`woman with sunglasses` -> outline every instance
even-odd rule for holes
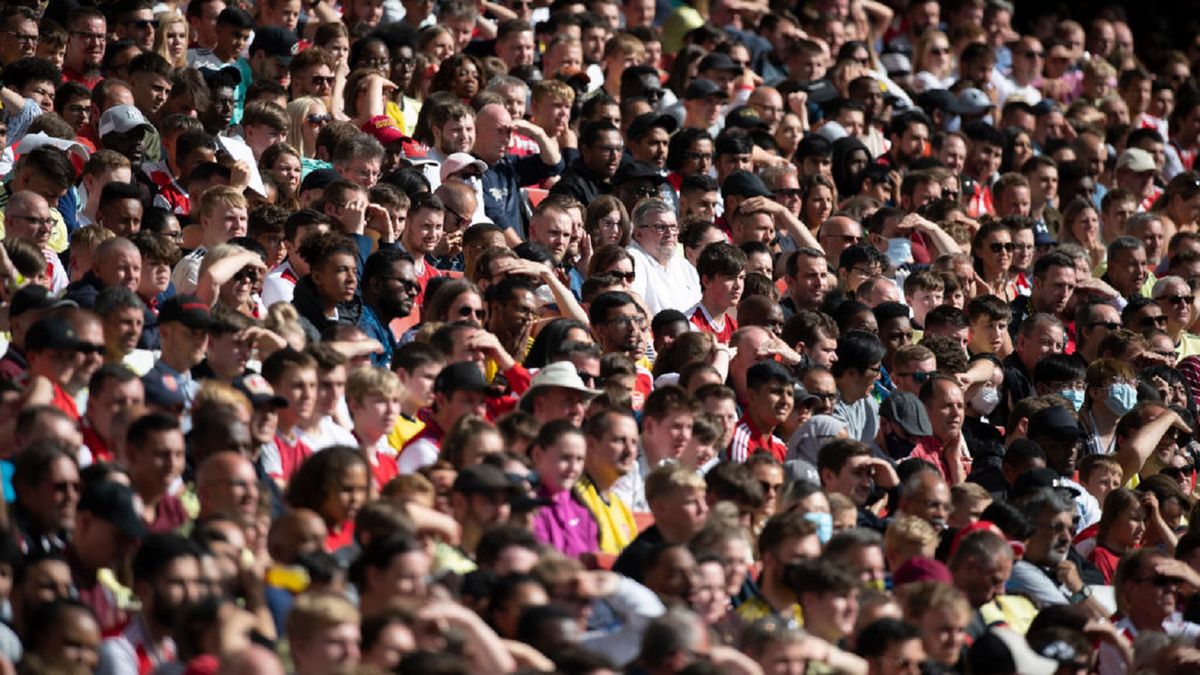
[[[1014,246],[1011,233],[1005,225],[998,221],[992,221],[979,229],[972,242],[972,250],[976,275],[990,288],[992,293],[1007,302],[1011,302],[1016,298],[1017,290],[1011,271]]]
[[[1063,210],[1059,235],[1060,243],[1074,243],[1080,245],[1087,251],[1090,261],[1090,269],[1094,269],[1106,261],[1107,251],[1100,230],[1100,222],[1099,211],[1091,201],[1081,197],[1076,197]]]
[[[307,96],[298,98],[289,102],[287,108],[289,123],[287,143],[299,151],[302,163],[306,172],[314,168],[313,163],[316,152],[316,138],[321,129],[331,122],[332,118],[324,102],[320,98]]]
[[[913,86],[917,93],[937,89],[948,89],[955,81],[954,57],[952,53],[949,38],[945,33],[937,30],[927,30],[916,43],[913,53],[912,69],[914,73]]]

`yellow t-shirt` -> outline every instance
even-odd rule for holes
[[[50,238],[46,246],[56,253],[61,253],[67,250],[69,243],[67,232],[67,227],[62,215],[57,208],[52,206],[50,209],[50,216],[52,221]],[[0,208],[0,240],[5,236],[5,230],[4,211]]]
[[[407,442],[417,435],[423,430],[425,423],[419,419],[413,418],[409,418],[400,414],[394,427],[387,437],[390,446],[397,455]]]
[[[388,101],[385,106],[386,115],[402,132],[406,136],[411,136],[422,106],[420,102],[408,97],[403,97],[403,108],[394,101]]]
[[[638,528],[629,507],[615,494],[610,494],[607,501],[600,495],[596,486],[588,476],[584,475],[577,483],[578,494],[595,517],[600,531],[600,540],[599,544],[601,552],[617,555],[638,535]]]

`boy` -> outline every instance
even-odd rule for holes
[[[263,465],[269,475],[283,486],[302,462],[313,454],[313,449],[302,439],[298,425],[303,421],[311,418],[316,408],[317,392],[317,364],[314,358],[303,352],[287,348],[274,353],[263,362],[262,374],[276,394],[287,400],[287,405],[278,409],[278,420],[274,446],[264,448]]]
[[[738,412],[736,398],[736,392],[731,388],[722,384],[706,384],[696,390],[694,397],[700,406],[702,413],[713,416],[720,421],[722,428],[721,438],[717,442],[717,448],[728,448],[731,442],[738,420]]]
[[[1111,241],[1125,234],[1125,225],[1129,218],[1137,212],[1137,201],[1133,193],[1123,188],[1113,188],[1107,192],[1101,201],[1101,230],[1105,241]]]
[[[903,287],[906,303],[913,309],[912,322],[914,329],[923,330],[926,316],[930,310],[942,304],[945,286],[941,277],[933,271],[923,270],[909,275],[904,281]]]
[[[346,380],[346,400],[353,423],[354,434],[370,465],[375,492],[400,474],[394,458],[395,452],[388,440],[387,433],[395,427],[400,415],[403,396],[405,392],[397,375],[390,371],[369,366],[355,370]]]
[[[440,445],[447,431],[457,419],[469,413],[486,419],[487,409],[486,393],[488,386],[478,365],[469,361],[449,364],[439,372],[433,386],[434,401],[424,419],[426,427],[404,446],[397,461],[400,472],[407,475],[436,462],[440,451]]]
[[[401,399],[401,409],[394,426],[388,436],[388,440],[394,452],[398,453],[403,446],[424,429],[425,423],[418,418],[418,412],[433,405],[434,400],[433,385],[438,373],[445,365],[444,358],[438,350],[425,343],[417,342],[410,342],[397,349],[393,355],[391,366],[404,390]]]
[[[730,309],[735,307],[740,299],[745,279],[747,260],[746,254],[738,248],[726,243],[718,242],[703,248],[697,261],[697,270],[702,288],[701,301],[686,312],[689,322],[700,331],[712,334],[720,344],[728,344],[732,335],[738,328],[736,318],[730,315]]]
[[[347,376],[347,358],[327,343],[310,344],[306,352],[314,358],[317,364],[317,399],[313,418],[303,428],[306,442],[317,451],[333,445],[358,445],[346,422],[349,417],[344,401]]]
[[[269,272],[264,282],[262,296],[264,305],[268,307],[277,302],[291,303],[294,295],[295,287],[300,278],[310,272],[309,266],[299,254],[300,246],[311,234],[329,232],[331,223],[329,218],[312,209],[303,209],[291,214],[284,224],[282,246],[284,261]]]
[[[952,509],[948,521],[948,526],[957,530],[969,526],[979,521],[982,513],[993,501],[992,497],[981,485],[971,482],[965,482],[952,487],[950,491]]]
[[[132,181],[131,165],[128,158],[112,150],[99,150],[88,159],[83,168],[82,185],[84,192],[80,197],[81,210],[77,212],[76,219],[79,226],[83,227],[94,223],[99,209],[99,198],[104,188],[109,182],[128,183]],[[71,266],[72,280],[76,279],[74,265]]]
[[[285,229],[285,224],[289,214],[288,210],[272,205],[264,205],[250,211],[248,215],[248,236],[262,246],[265,253],[265,261],[268,270],[273,270],[283,264],[287,253],[284,245]]]
[[[729,449],[729,458],[736,462],[743,462],[756,452],[768,452],[782,463],[787,455],[787,447],[774,433],[775,429],[787,419],[791,412],[794,402],[794,380],[785,367],[775,361],[764,361],[751,366],[746,372],[746,405],[742,419],[737,424]]]
[[[404,249],[413,255],[420,289],[417,299],[418,306],[423,306],[425,290],[429,280],[440,275],[439,271],[425,260],[426,256],[432,254],[442,238],[445,213],[445,207],[440,199],[429,193],[419,193],[412,197],[408,215],[408,220],[401,237],[401,244]]]
[[[203,233],[202,245],[181,259],[177,264],[172,275],[172,280],[178,293],[185,294],[194,293],[198,281],[200,265],[209,248],[226,243],[232,238],[245,236],[247,228],[247,202],[241,191],[230,186],[216,186],[203,193],[198,203],[197,214]]]
[[[1082,459],[1079,465],[1079,481],[1084,487],[1102,505],[1108,494],[1122,485],[1123,470],[1114,455],[1088,455]]]
[[[967,313],[969,324],[969,339],[967,347],[971,354],[989,353],[999,354],[1004,347],[1011,317],[1011,307],[995,295],[984,295],[973,298],[967,305]]]
[[[253,78],[249,62],[241,55],[245,53],[254,24],[253,17],[246,11],[234,6],[230,6],[221,11],[216,20],[216,41],[211,51],[202,49],[189,50],[188,59],[189,67],[201,70],[220,70],[224,67],[233,66],[240,72],[240,82],[235,89],[235,105],[232,122],[236,124],[240,121],[246,92]]]

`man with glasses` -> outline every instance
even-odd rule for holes
[[[536,292],[537,288],[535,283],[527,277],[518,275],[507,275],[488,287],[487,294],[488,319],[485,327],[498,338],[506,350],[512,354],[520,354],[525,351],[531,335],[531,330],[540,310],[540,304]]]
[[[1135,550],[1122,560],[1114,580],[1116,602],[1123,616],[1113,627],[1127,635],[1139,635],[1145,633],[1161,633],[1191,644],[1200,636],[1200,625],[1183,619],[1180,595],[1181,588],[1200,583],[1200,575],[1183,561],[1173,559],[1154,546]],[[1100,663],[1121,663],[1123,656],[1113,647],[1103,643],[1099,650]]]
[[[442,200],[446,210],[443,238],[431,258],[436,269],[446,271],[465,271],[463,240],[464,232],[472,225],[478,202],[475,190],[465,182],[453,180],[444,183],[433,193]]]
[[[1015,563],[1006,589],[1031,598],[1038,607],[1069,604],[1079,604],[1098,617],[1108,614],[1091,596],[1089,584],[1104,585],[1104,580],[1096,568],[1077,553],[1072,545],[1074,530],[1075,506],[1065,489],[1053,487],[1055,476],[1052,470],[1035,469],[1020,476],[1011,496],[1034,527],[1033,534],[1026,540],[1025,555]],[[1035,487],[1039,481],[1051,483],[1045,487]]]
[[[1012,49],[1012,69],[1008,78],[992,78],[998,85],[1000,97],[999,104],[1003,105],[1007,100],[1020,101],[1030,105],[1037,105],[1042,99],[1042,92],[1032,83],[1036,80],[1040,80],[1045,62],[1045,50],[1040,40],[1032,35],[1024,35]]]
[[[57,293],[67,287],[68,278],[58,257],[49,246],[53,225],[50,206],[44,198],[31,191],[20,191],[12,195],[4,209],[5,241],[21,239],[35,245],[45,254],[50,274],[50,290]]]
[[[1081,305],[1076,313],[1075,320],[1076,346],[1075,353],[1082,357],[1088,364],[1099,358],[1099,347],[1104,338],[1122,326],[1121,313],[1109,303],[1098,301],[1091,301]]]
[[[861,242],[863,238],[863,232],[861,224],[846,215],[834,215],[827,219],[820,227],[818,241],[825,254],[826,259],[832,269],[838,269],[843,251],[852,246]],[[879,273],[877,269],[872,273]]]
[[[635,279],[630,289],[645,299],[649,311],[653,316],[664,309],[688,310],[700,300],[701,291],[697,271],[687,260],[677,246],[679,232],[674,208],[659,198],[647,198],[638,203],[631,215],[633,240],[628,249],[634,260]]]
[[[1195,315],[1194,294],[1188,282],[1177,276],[1167,276],[1157,281],[1154,286],[1151,295],[1166,316],[1166,330],[1176,345],[1176,350],[1180,359],[1195,355],[1200,355],[1200,338],[1186,331]]]
[[[107,25],[105,17],[98,9],[84,6],[72,10],[67,19],[68,41],[63,63],[63,80],[79,82],[91,90],[102,78],[99,70],[104,58],[107,42]]]
[[[329,106],[335,79],[336,62],[331,53],[319,47],[311,47],[295,55],[288,67],[292,100],[304,96],[312,96],[322,99]]]
[[[145,0],[128,0],[118,4],[113,16],[114,22],[114,33],[119,40],[127,39],[132,41],[144,52],[153,51],[157,22],[154,17],[152,5]]]
[[[34,57],[39,41],[39,29],[37,21],[37,16],[32,9],[22,6],[10,6],[5,8],[0,16],[0,63],[7,65],[20,58]]]
[[[412,256],[406,252],[395,248],[384,249],[375,252],[367,260],[363,268],[361,294],[363,306],[357,325],[367,336],[379,341],[383,346],[383,352],[372,355],[373,365],[387,367],[397,346],[394,334],[389,327],[394,319],[406,317],[412,312],[420,288]]]

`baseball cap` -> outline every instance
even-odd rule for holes
[[[701,73],[712,70],[726,71],[733,73],[742,73],[742,67],[735,63],[729,55],[721,52],[711,52],[702,58],[697,67],[697,72]]]
[[[1050,232],[1048,226],[1044,220],[1040,219],[1034,223],[1034,228],[1035,246],[1043,246],[1056,244],[1057,241]]]
[[[914,556],[901,565],[893,574],[893,584],[894,588],[910,583],[926,581],[935,581],[947,584],[953,584],[952,574],[945,564],[937,560],[920,556]]]
[[[532,412],[533,401],[538,393],[549,388],[563,388],[583,393],[587,400],[600,393],[585,386],[575,366],[571,362],[561,361],[549,364],[539,370],[532,380],[529,388],[520,399],[519,407],[526,412]]]
[[[340,173],[331,168],[326,169],[318,169],[311,171],[303,180],[300,187],[301,193],[311,189],[323,189],[332,183],[341,179]]]
[[[838,90],[832,83],[823,79],[801,84],[796,91],[804,91],[808,96],[808,101],[817,105],[824,104],[837,98],[841,95]]]
[[[773,197],[773,193],[767,189],[761,178],[758,175],[742,170],[729,173],[721,187],[722,196],[726,198],[730,196],[752,197],[756,196]]]
[[[726,91],[710,80],[702,78],[696,78],[686,87],[683,99],[688,100],[702,99],[716,96],[723,99],[727,99],[728,95]]]
[[[725,128],[738,128],[752,130],[767,129],[767,123],[763,121],[758,112],[748,106],[740,106],[730,111],[725,120]]]
[[[196,296],[187,294],[174,296],[163,303],[159,312],[159,325],[177,320],[192,329],[208,329],[213,323],[209,305]]]
[[[1079,490],[1064,481],[1054,470],[1043,467],[1031,469],[1017,476],[1009,493],[1009,498],[1014,499],[1031,493],[1043,488],[1056,488],[1069,492],[1072,498],[1080,495]]]
[[[902,391],[895,391],[881,403],[879,412],[880,416],[898,425],[906,433],[912,436],[927,436],[932,435],[931,424],[924,406],[918,398],[910,393]]]
[[[642,138],[654,128],[661,128],[669,134],[673,133],[678,127],[678,121],[672,116],[667,114],[645,113],[636,117],[629,125],[626,136],[628,140],[638,140]]]
[[[372,117],[362,125],[362,130],[371,135],[383,145],[387,145],[394,142],[403,140],[407,138],[399,128],[394,124],[390,118],[385,115],[378,115]]]
[[[255,38],[250,47],[248,54],[252,55],[262,49],[267,55],[278,58],[282,65],[289,65],[294,55],[298,52],[299,40],[295,33],[282,27],[276,26],[265,26],[255,29]]]
[[[185,404],[182,382],[176,376],[161,369],[153,369],[142,377],[145,401],[149,405],[169,410],[181,410]]]
[[[1117,159],[1116,170],[1127,169],[1136,173],[1151,171],[1155,171],[1157,167],[1153,158],[1148,152],[1140,148],[1126,148]]]
[[[889,77],[908,75],[912,73],[912,67],[911,62],[907,55],[899,52],[892,52],[880,55],[880,61]]]
[[[21,288],[14,294],[10,304],[10,318],[15,318],[29,311],[56,309],[63,307],[75,307],[79,306],[74,301],[58,298],[42,285],[30,284]]]
[[[983,113],[990,109],[993,105],[986,93],[979,89],[975,88],[966,88],[960,92],[957,98],[957,109],[954,111],[961,115],[978,115]]]
[[[289,404],[287,399],[275,393],[264,377],[256,373],[252,373],[233,379],[233,386],[244,393],[255,407],[271,405],[277,408],[286,408]]]
[[[507,492],[515,497],[520,493],[521,487],[498,468],[489,464],[477,464],[465,468],[458,473],[453,485],[453,491],[467,495],[484,493]]]
[[[77,508],[81,511],[86,511],[113,524],[126,535],[135,539],[142,539],[147,533],[146,526],[134,505],[134,494],[129,487],[119,483],[103,480],[85,484]]]
[[[473,167],[478,170],[481,174],[487,170],[487,164],[468,153],[459,152],[450,154],[441,165],[440,172],[441,180],[444,182],[452,175],[457,173],[469,167]]]
[[[1057,661],[1038,655],[1029,645],[1023,636],[1009,628],[998,626],[991,628],[975,640],[967,653],[968,671],[976,675],[1008,675],[1014,673],[1025,675],[1052,675],[1058,671],[1059,665]]]
[[[794,383],[794,400],[796,404],[807,404],[812,402],[818,400],[818,397],[809,393],[805,387],[801,382],[798,381]]]
[[[478,365],[474,362],[467,361],[449,364],[440,371],[435,379],[434,388],[435,392],[451,394],[457,391],[486,391],[489,387]]]
[[[916,101],[917,105],[929,113],[935,110],[957,114],[958,109],[957,100],[953,93],[945,89],[932,89],[925,91],[918,95]]]
[[[1084,433],[1073,413],[1060,406],[1055,405],[1040,411],[1029,417],[1029,434],[1030,438],[1039,437],[1048,437],[1056,441],[1067,442],[1078,440]]]
[[[148,132],[153,128],[139,109],[131,105],[118,105],[110,108],[102,113],[98,126],[100,138],[112,132],[125,133],[138,128],[145,128]]]
[[[236,87],[242,83],[242,75],[240,70],[236,66],[230,65],[226,65],[218,67],[214,66],[210,67],[201,67],[199,71],[210,88],[222,86]]]
[[[86,343],[79,338],[75,330],[67,320],[56,316],[49,316],[40,319],[27,331],[25,339],[26,351],[32,352],[46,350],[76,350],[84,347]]]
[[[612,180],[614,186],[620,185],[629,182],[640,180],[650,181],[657,185],[665,182],[666,180],[659,172],[652,167],[642,162],[634,160],[629,160],[621,163],[616,172]]]

